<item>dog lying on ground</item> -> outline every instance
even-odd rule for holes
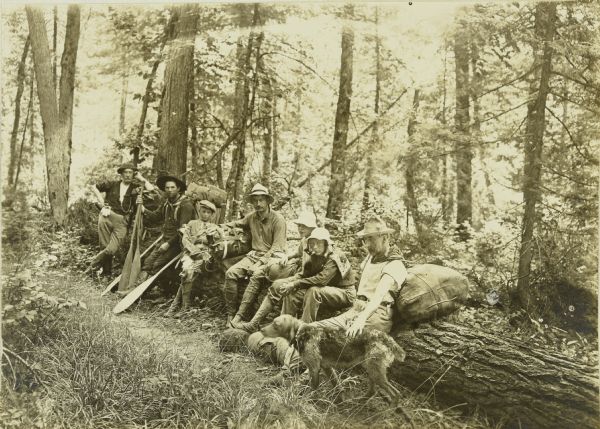
[[[290,315],[281,315],[274,319],[272,323],[264,327],[261,331],[266,337],[281,337],[285,338],[298,349],[301,359],[309,370],[311,387],[316,390],[320,381],[320,370],[322,369],[330,376],[334,385],[339,382],[335,369],[346,369],[361,365],[368,375],[369,385],[368,397],[374,396],[378,387],[388,397],[393,405],[397,405],[400,398],[400,393],[387,379],[387,369],[395,359],[401,362],[405,360],[405,352],[388,334],[375,330],[365,330],[354,338],[347,337],[343,328],[324,328],[305,323]]]

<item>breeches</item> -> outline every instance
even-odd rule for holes
[[[124,242],[127,232],[127,222],[124,216],[111,212],[108,216],[102,216],[100,213],[98,220],[98,231],[100,244],[104,249],[105,254],[111,255],[115,255],[115,254]]]

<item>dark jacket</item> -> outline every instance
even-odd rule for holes
[[[96,187],[100,192],[106,192],[105,200],[105,204],[109,206],[114,213],[125,216],[131,214],[135,209],[135,200],[137,196],[136,187],[132,184],[129,185],[124,196],[123,202],[119,201],[120,193],[120,180],[113,181],[109,181],[97,184]]]
[[[173,203],[167,200],[155,211],[148,211],[144,212],[144,216],[145,220],[154,223],[162,220],[163,223],[161,231],[163,235],[163,240],[167,241],[170,245],[179,244],[180,240],[179,229],[181,228],[191,220],[196,218],[196,214],[193,203],[185,196],[181,196]]]
[[[344,288],[354,286],[356,282],[356,276],[347,258],[343,253],[332,246],[324,256],[311,255],[309,260],[304,264],[300,278],[294,282],[296,288],[308,288],[314,286],[332,286]]]

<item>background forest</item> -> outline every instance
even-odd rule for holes
[[[491,293],[490,302],[516,303],[539,315],[549,312],[571,318],[595,313],[593,302],[574,304],[579,289],[594,291],[597,262],[597,187],[600,80],[598,73],[599,5],[586,2],[547,3],[406,5],[245,4],[160,7],[108,6],[47,8],[35,37],[23,8],[5,10],[3,17],[3,133],[4,209],[25,210],[20,204],[51,212],[58,225],[67,222],[67,203],[76,207],[88,184],[114,176],[115,165],[131,159],[130,149],[138,148],[143,167],[152,178],[160,169],[186,175],[187,180],[213,184],[229,191],[228,220],[239,215],[243,193],[258,180],[272,188],[288,220],[304,207],[315,211],[341,238],[355,229],[368,211],[379,213],[396,227],[399,246],[409,261],[438,260],[470,273],[480,293]],[[60,112],[47,123],[72,124],[72,139],[44,140],[39,83],[53,87]],[[35,80],[35,40],[42,32],[48,40],[38,62],[48,63]],[[72,89],[72,118],[68,113],[69,84]],[[46,175],[49,162],[57,173]]]
[[[2,403],[0,427],[195,427],[409,427],[376,406],[349,401],[336,405],[295,387],[263,388],[262,365],[216,350],[218,310],[201,300],[193,317],[183,321],[164,321],[147,302],[115,321],[96,289],[104,287],[80,274],[97,248],[97,202],[87,189],[102,179],[115,178],[118,164],[137,160],[144,176],[152,180],[162,171],[184,176],[189,182],[215,185],[227,191],[225,221],[248,213],[242,196],[259,180],[276,196],[274,205],[289,222],[303,210],[312,210],[356,265],[364,251],[354,237],[366,217],[376,213],[395,229],[392,239],[409,265],[429,262],[449,266],[469,276],[472,298],[453,323],[417,328],[407,345],[407,372],[394,375],[404,390],[412,421],[421,427],[597,427],[598,207],[598,155],[600,147],[600,5],[594,2],[400,3],[285,3],[169,5],[65,5],[42,7],[2,7],[2,142],[3,316]],[[182,332],[194,341],[193,360],[174,350]],[[292,223],[288,224],[290,246],[298,237]],[[170,347],[153,344],[158,331]],[[429,409],[436,400],[446,409]]]

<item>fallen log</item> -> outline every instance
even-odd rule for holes
[[[464,404],[462,409],[477,410],[497,422],[502,422],[511,428],[587,428],[594,429],[600,427],[598,368],[594,366],[578,363],[557,353],[534,348],[530,344],[509,338],[502,338],[495,334],[445,322],[434,322],[394,335],[407,354],[406,361],[400,364],[396,363],[390,368],[390,377],[402,385],[416,392],[424,393],[436,402],[449,406]]]

